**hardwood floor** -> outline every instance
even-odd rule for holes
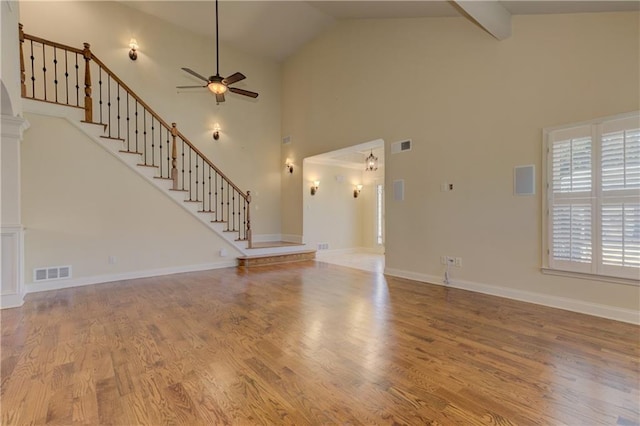
[[[461,424],[630,425],[639,423],[639,327],[627,324],[479,294],[419,283],[318,262],[310,261],[245,270],[228,269],[118,282],[28,295],[24,307],[1,311],[1,412],[3,425],[44,424],[286,424],[305,425],[328,424]]]

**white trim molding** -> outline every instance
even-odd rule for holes
[[[23,262],[24,256],[24,229],[21,225],[1,226],[1,253],[2,263],[1,267],[0,298],[0,309],[23,306],[24,301],[24,278],[23,274],[24,266]]]
[[[425,283],[449,287],[516,300],[590,315],[640,325],[640,312],[634,310],[615,307],[567,298],[558,296],[554,296],[520,290],[461,280],[451,280],[448,285],[443,284],[441,277],[396,269],[390,268],[385,268],[385,275],[404,278]]]
[[[27,294],[32,293],[98,284],[119,281],[168,275],[182,273],[219,269],[237,266],[237,259],[227,261],[176,267],[163,268],[148,270],[134,271],[116,274],[92,276],[66,280],[49,281],[38,283],[29,284],[25,285]]]

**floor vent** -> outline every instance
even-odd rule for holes
[[[406,140],[404,141],[400,141],[396,142],[391,145],[391,153],[394,154],[407,151],[410,151],[412,147],[412,141],[410,140]]]
[[[37,268],[33,270],[33,281],[35,282],[65,279],[71,278],[72,271],[71,266],[60,266],[58,267]]]

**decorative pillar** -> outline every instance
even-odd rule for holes
[[[25,292],[24,287],[24,228],[21,223],[20,174],[20,144],[23,132],[29,125],[25,119],[3,114],[1,118],[1,182],[2,205],[1,218],[1,246],[2,250],[0,284],[0,308],[18,307],[22,305]]]

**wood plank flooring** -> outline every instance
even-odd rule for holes
[[[1,425],[50,424],[159,424],[314,425],[324,424],[495,425],[634,425],[639,423],[639,327],[627,324],[470,292],[413,282],[320,262],[309,261],[240,271],[234,268],[127,281],[29,295],[23,307],[1,311]]]

